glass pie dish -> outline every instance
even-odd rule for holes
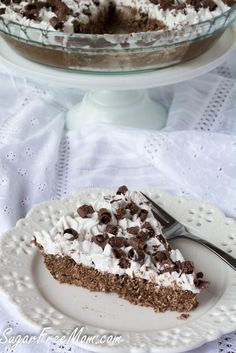
[[[219,16],[206,21],[184,27],[180,30],[164,30],[124,34],[69,34],[62,32],[46,30],[23,25],[12,21],[0,15],[0,33],[7,43],[23,56],[28,59],[38,63],[67,70],[72,70],[81,72],[114,73],[120,73],[159,69],[190,60],[199,56],[212,46],[220,37],[226,29],[236,19],[236,3],[230,9]]]

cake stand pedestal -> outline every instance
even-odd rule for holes
[[[159,87],[176,83],[191,79],[208,72],[224,62],[227,55],[233,47],[236,41],[236,34],[235,27],[229,27],[217,42],[205,53],[199,57],[191,61],[170,67],[158,70],[136,73],[114,74],[104,74],[73,72],[62,70],[41,65],[30,61],[19,55],[0,38],[0,60],[12,68],[15,74],[40,81],[46,82],[51,85],[59,85],[78,89],[91,90],[83,96],[82,102],[77,104],[67,113],[66,124],[67,129],[74,129],[85,123],[101,123],[101,122],[125,125],[141,128],[160,129],[164,126],[167,118],[167,110],[158,102],[150,99],[146,90],[153,87]]]
[[[70,109],[67,115],[66,124],[67,129],[76,129],[80,124],[89,123],[100,122],[120,124],[130,126],[135,126],[141,128],[146,128],[147,126],[152,129],[160,129],[165,125],[167,116],[167,111],[161,104],[150,99],[146,90],[126,90],[122,91],[106,90],[99,90],[95,91],[90,91],[86,93],[81,103],[79,103]]]

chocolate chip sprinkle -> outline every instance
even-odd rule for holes
[[[155,252],[152,256],[152,258],[154,261],[154,262],[158,263],[162,263],[167,260],[170,256],[169,252],[165,250],[163,251],[159,251]]]
[[[143,241],[145,241],[149,239],[150,238],[150,234],[149,236],[148,232],[140,231],[136,236],[137,238]]]
[[[121,207],[120,207],[116,209],[115,213],[117,220],[120,220],[124,218],[126,214],[126,212],[125,208]]]
[[[135,249],[133,248],[128,251],[128,258],[132,260],[141,263],[139,264],[143,264],[145,259],[145,255],[144,251],[140,249]]]
[[[111,214],[106,208],[102,208],[98,211],[98,215],[99,223],[102,224],[108,224],[110,222],[112,217],[111,218]]]
[[[113,225],[107,225],[106,230],[106,232],[114,235],[117,235],[118,231],[118,227]]]
[[[124,186],[120,186],[117,191],[116,194],[121,195],[121,194],[125,195],[128,190],[127,186],[123,185]]]
[[[140,220],[143,222],[147,219],[148,213],[149,212],[145,209],[141,209],[140,213],[139,214]]]
[[[126,253],[122,250],[118,248],[112,248],[112,251],[114,255],[117,259],[119,259],[123,257],[126,257]]]
[[[92,242],[93,242],[98,245],[104,249],[104,248],[107,243],[109,238],[107,234],[103,233],[105,234],[99,234],[92,237]]]
[[[7,9],[4,8],[0,8],[0,15],[1,15],[5,14],[5,10]]]
[[[157,234],[156,236],[160,243],[164,245],[166,248],[167,244],[166,239],[164,238],[162,234]]]
[[[80,27],[80,22],[79,21],[75,19],[73,22],[73,25],[74,33],[80,33],[81,32]]]
[[[153,237],[155,235],[155,231],[154,230],[149,222],[145,222],[142,226],[142,229],[146,229],[148,233],[149,237]]]
[[[135,235],[139,233],[140,228],[137,226],[133,227],[130,227],[126,229],[128,233]]]
[[[148,247],[147,246],[142,240],[135,238],[137,237],[133,237],[128,240],[129,245],[135,249],[139,249],[144,250]]]
[[[200,289],[205,289],[209,287],[209,282],[204,280],[203,279],[203,274],[202,272],[198,272],[195,276],[194,281],[195,286]]]
[[[79,238],[79,233],[75,230],[71,228],[67,228],[69,229],[65,229],[63,233],[64,235],[66,234],[70,234],[71,236],[71,237],[67,239],[71,241],[72,241]]]
[[[120,237],[114,236],[115,237],[111,237],[109,240],[109,244],[110,244],[112,248],[120,248],[126,246],[127,242],[125,238],[124,237]]]
[[[84,218],[88,218],[90,215],[94,213],[94,210],[92,206],[90,205],[85,204],[81,206],[77,209],[77,211],[80,216],[80,217]]]
[[[118,264],[122,269],[126,269],[130,267],[131,266],[130,261],[126,258],[122,257],[119,262]]]
[[[177,261],[174,263],[174,267],[175,271],[180,272],[180,273],[179,277],[180,275],[181,277],[182,273],[188,274],[192,274],[194,270],[194,265],[192,261]]]
[[[49,20],[49,21],[51,25],[55,30],[59,30],[63,29],[64,24],[63,23],[61,20],[60,22],[56,16],[55,16],[53,17]]]
[[[186,313],[181,313],[183,314],[179,314],[181,315],[177,317],[177,319],[182,320],[187,320],[189,318],[190,314]]]
[[[140,213],[140,209],[138,205],[132,201],[131,202],[127,204],[126,208],[129,209],[131,215],[139,214]]]
[[[28,4],[24,7],[24,16],[29,19],[33,20],[37,19],[38,15],[39,15],[39,11],[36,5],[37,4],[30,3]]]

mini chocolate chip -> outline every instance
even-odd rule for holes
[[[137,226],[133,227],[130,227],[126,229],[128,233],[135,235],[139,233],[140,228]]]
[[[12,0],[12,2],[16,4],[20,4],[22,0]]]
[[[111,215],[109,211],[105,208],[101,208],[98,212],[98,217],[100,225],[101,224],[108,224],[111,220]]]
[[[181,261],[180,267],[180,271],[181,269],[182,273],[188,274],[192,274],[194,269],[194,265],[192,261],[183,261],[182,263]]]
[[[120,237],[114,236],[115,237],[111,237],[109,240],[109,244],[110,244],[112,248],[120,248],[126,245],[127,242],[125,238],[124,237]]]
[[[147,247],[147,246],[144,242],[139,239],[138,239],[135,237],[131,238],[128,241],[129,245],[134,248],[137,249],[145,250]]]
[[[74,20],[73,23],[73,27],[74,33],[80,33],[81,32],[80,27],[80,22],[78,20]]]
[[[187,5],[186,7],[186,3],[180,3],[182,4],[179,3],[175,5],[175,9],[179,11],[182,10],[185,10],[186,9]],[[186,15],[185,11],[184,12],[185,16]]]
[[[0,15],[1,15],[5,14],[5,10],[7,9],[4,8],[0,8]]]
[[[143,241],[145,241],[149,239],[150,239],[150,234],[149,236],[148,232],[146,232],[140,231],[136,236],[137,238]]]
[[[49,20],[49,21],[53,28],[57,30],[63,29],[64,24],[63,23],[61,20],[60,22],[56,16],[55,16],[53,17]],[[86,218],[84,217],[80,216],[83,218]]]
[[[203,272],[198,272],[196,275],[197,278],[203,278],[204,275]]]
[[[107,225],[106,230],[106,232],[114,235],[117,235],[118,231],[118,227],[116,226],[111,225]]]
[[[175,0],[160,0],[160,7],[165,11],[169,9],[170,10],[172,10],[175,6]]]
[[[140,213],[139,214],[140,219],[143,223],[145,221],[148,215],[148,211],[145,209],[141,209]]]
[[[128,190],[127,186],[123,185],[124,186],[120,186],[117,191],[116,194],[122,195],[121,194],[125,195]]]
[[[11,1],[12,0],[2,0],[1,2],[5,5],[7,6],[10,5]]]
[[[23,8],[30,11],[32,10],[36,10],[37,9],[37,5],[34,3],[30,3],[28,4]]]
[[[169,258],[170,257],[170,253],[169,255],[168,251],[158,251],[152,255],[153,260],[156,262],[162,263],[163,262]]]
[[[85,204],[81,206],[77,209],[78,214],[83,218],[89,218],[87,217],[94,213],[94,210],[92,206],[91,205],[87,205]]]
[[[139,206],[135,203],[133,201],[129,203],[127,203],[129,204],[125,207],[130,210],[130,214],[132,215],[139,214],[140,210]]]
[[[217,7],[217,4],[212,0],[203,0],[201,3],[203,8],[209,8],[210,11],[214,11]]]
[[[60,7],[56,9],[55,13],[59,21],[65,21],[67,17],[68,12],[67,8],[61,7]]]
[[[100,1],[98,0],[92,0],[94,4],[94,5],[99,6],[100,5]]]
[[[120,208],[116,209],[115,214],[116,214],[116,218],[119,220],[123,219],[126,214],[126,212],[125,208],[119,207]]]
[[[119,262],[119,266],[124,269],[126,269],[130,267],[131,266],[130,261],[126,258],[122,257]]]
[[[99,234],[97,235],[92,237],[92,242],[93,242],[103,248],[104,248],[107,243],[109,238],[107,234]]]
[[[149,222],[145,222],[142,227],[142,229],[146,229],[148,234],[150,238],[155,236],[155,232],[154,230]]]
[[[36,19],[38,17],[39,13],[38,9],[36,5],[37,4],[32,4],[31,3],[27,4],[24,8],[24,16],[29,19]]]
[[[162,235],[163,234],[158,234],[156,235],[157,239],[161,242],[159,243],[163,244],[166,248],[167,244],[167,243],[165,239]]]
[[[65,229],[63,233],[65,236],[65,234],[69,234],[72,236],[67,240],[72,240],[70,241],[77,239],[79,237],[79,233],[75,230],[71,228],[67,228],[69,229]]]
[[[34,3],[38,6],[37,7],[39,10],[43,8],[48,8],[49,6],[50,5],[46,2],[42,1],[38,1]]]
[[[199,11],[200,7],[202,7],[201,2],[201,0],[186,0],[186,3],[194,7],[196,11]]]
[[[126,253],[122,250],[118,248],[112,248],[112,251],[114,255],[117,259],[119,259],[126,256]]]
[[[142,226],[142,228],[147,228],[145,229],[152,228],[150,223],[149,222],[145,222]]]
[[[132,260],[141,263],[139,264],[143,264],[145,258],[145,254],[143,250],[139,249],[135,249],[133,248],[128,251],[128,258]]]
[[[200,289],[207,289],[209,286],[209,282],[204,280],[200,278],[197,278],[195,275],[194,282],[195,286]]]
[[[181,315],[177,317],[177,319],[182,320],[187,320],[189,318],[190,314],[186,313],[182,313]]]

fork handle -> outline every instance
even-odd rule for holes
[[[206,240],[187,232],[183,234],[179,234],[178,237],[191,239],[192,240],[204,246],[214,253],[218,256],[231,267],[235,270],[236,270],[236,258],[233,257],[224,251],[214,245]]]

